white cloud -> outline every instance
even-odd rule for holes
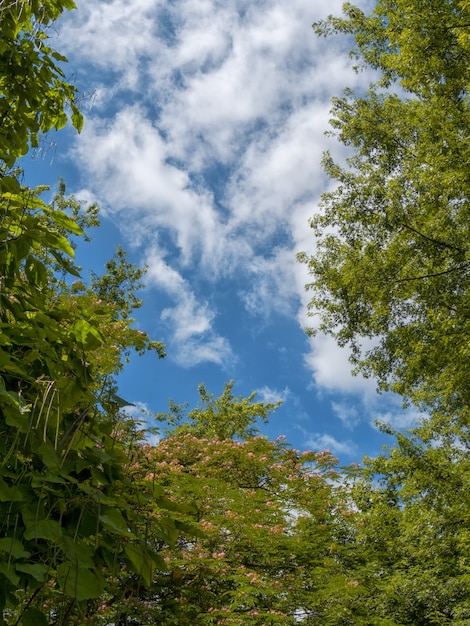
[[[419,420],[423,418],[424,414],[414,407],[410,407],[405,409],[399,405],[398,399],[396,399],[389,404],[388,410],[373,410],[370,414],[372,423],[375,427],[375,422],[383,423],[399,430],[412,428],[416,426]]]
[[[298,302],[298,294],[296,290],[296,285],[292,280],[293,266],[296,262],[294,253],[288,248],[278,247],[265,257],[252,255],[245,267],[247,278],[243,288],[239,290],[238,294],[246,309],[250,315],[262,317],[268,319],[272,313],[287,315],[294,315]]]
[[[161,315],[161,320],[169,320],[175,326],[174,339],[182,343],[189,340],[193,335],[199,337],[209,332],[214,318],[214,314],[206,304],[198,304],[193,294],[189,292],[184,292],[180,297],[177,306],[164,309]]]
[[[307,300],[303,286],[307,279],[305,268],[297,266],[294,252],[313,247],[307,219],[312,214],[326,180],[320,168],[321,154],[328,142],[323,133],[327,127],[331,95],[340,93],[345,85],[367,85],[367,74],[353,75],[340,38],[329,40],[328,46],[313,34],[310,23],[332,13],[340,13],[342,0],[311,5],[303,0],[265,0],[255,3],[244,0],[176,0],[170,3],[159,0],[78,0],[78,9],[64,23],[61,41],[75,66],[86,62],[86,80],[97,90],[96,104],[87,115],[86,125],[73,154],[90,182],[90,191],[114,217],[132,244],[148,251],[149,283],[165,291],[175,302],[161,313],[181,360],[190,365],[205,360],[224,364],[235,357],[227,340],[214,330],[216,313],[198,292],[191,277],[203,273],[206,281],[231,280],[243,274],[246,287],[237,289],[248,313],[269,317],[271,310],[295,317],[301,300],[304,311]],[[374,383],[351,377],[346,357],[332,341],[319,336],[306,360],[318,388],[371,395]]]
[[[339,347],[332,337],[319,333],[311,342],[311,352],[305,355],[306,365],[312,370],[315,383],[319,387],[329,392],[338,391],[342,393],[352,393],[359,394],[364,398],[371,399],[377,396],[375,380],[366,379],[361,376],[352,376],[348,349]]]
[[[333,454],[353,456],[356,452],[356,445],[350,441],[340,441],[328,434],[311,433],[306,443],[307,446],[315,451],[330,450]]]
[[[331,402],[332,409],[336,415],[341,421],[346,428],[351,429],[359,423],[360,419],[360,415],[357,407],[350,403],[342,402]]]
[[[280,391],[279,390],[273,389],[268,386],[264,386],[256,391],[257,395],[263,403],[276,403],[280,401],[284,403],[291,397],[291,390],[287,387]]]
[[[109,2],[86,0],[77,0],[77,10],[65,17],[61,25],[62,39],[61,44],[71,57],[77,56],[81,59],[108,70],[119,72],[125,77],[119,87],[135,87],[142,76],[141,58],[151,54],[157,41],[154,36],[155,22],[155,12],[159,4],[159,0],[113,0]]]
[[[174,299],[175,305],[164,309],[161,313],[161,319],[171,331],[170,357],[184,367],[191,367],[202,362],[212,362],[226,367],[233,362],[234,356],[228,340],[218,335],[213,328],[213,322],[216,316],[207,302],[199,302],[187,282],[180,273],[165,261],[157,247],[148,251],[146,258],[148,285],[162,289]]]

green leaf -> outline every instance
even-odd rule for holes
[[[62,563],[57,569],[57,577],[59,585],[63,592],[79,601],[91,599],[100,597],[104,590],[104,585],[102,577],[98,575],[98,571],[93,571],[87,568],[74,565],[70,563]]]
[[[37,520],[25,519],[26,530],[24,534],[25,539],[29,540],[46,539],[57,543],[61,537],[62,531],[60,524],[53,520]]]
[[[67,556],[71,562],[79,562],[81,567],[90,569],[93,568],[94,562],[94,552],[83,540],[75,539],[67,535],[63,535],[63,544]],[[86,522],[84,526],[80,525],[79,529],[81,535],[87,535]],[[94,530],[96,530],[96,522],[93,526],[93,521],[89,526]]]
[[[83,130],[84,120],[83,116],[75,105],[71,105],[72,111],[72,123],[73,125],[76,129],[79,134]]]
[[[119,535],[130,537],[132,534],[129,528],[129,525],[123,517],[119,510],[106,507],[99,517],[100,521],[104,528],[110,531]]]
[[[22,543],[18,539],[11,537],[4,537],[0,539],[0,551],[9,555],[16,559],[24,558],[28,558],[30,556],[30,552],[26,551]]]
[[[16,572],[13,565],[10,563],[0,562],[0,574],[4,576],[7,580],[15,586],[17,586],[20,580],[20,576]]]
[[[17,571],[22,572],[28,574],[32,577],[39,582],[45,582],[50,568],[46,565],[38,563],[16,563],[15,566]]]
[[[129,543],[124,546],[124,551],[132,566],[136,574],[142,577],[144,583],[148,586],[152,585],[154,570],[155,572],[155,558],[145,546],[135,543]]]
[[[22,626],[48,626],[49,622],[45,615],[37,609],[29,609],[24,613],[20,622]]]
[[[71,218],[65,213],[61,211],[54,210],[50,213],[51,217],[58,226],[76,235],[82,235],[83,231],[76,221]]]
[[[77,321],[76,321],[73,327],[73,333],[77,341],[86,349],[92,350],[98,348],[103,342],[103,338],[100,332],[88,322],[82,319]]]
[[[25,266],[25,272],[29,282],[35,286],[41,288],[47,285],[48,277],[46,268],[43,263],[34,257],[30,256],[26,259]]]
[[[44,442],[38,449],[38,453],[42,461],[47,468],[54,471],[59,470],[61,464],[61,460],[54,446],[49,442]],[[62,483],[63,479],[59,477]]]
[[[70,257],[74,258],[74,250],[67,238],[63,236],[56,233],[49,232],[46,237],[47,245],[56,250],[58,250],[66,254]]]
[[[128,401],[120,397],[120,396],[113,392],[110,396],[110,401],[118,406],[118,408],[122,408],[130,406],[135,406],[135,405]]]

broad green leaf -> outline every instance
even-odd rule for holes
[[[130,406],[135,406],[135,405],[128,401],[122,398],[116,393],[113,392],[110,396],[110,401],[114,403],[120,408],[122,408]]]
[[[58,226],[76,235],[82,235],[83,231],[77,223],[64,212],[55,210],[51,212],[51,217]]]
[[[0,560],[0,575],[3,575],[9,582],[15,586],[20,582],[20,576],[18,575],[14,566],[11,562],[5,562]]]
[[[64,593],[80,602],[81,601],[100,597],[104,590],[103,578],[97,574],[99,573],[86,568],[68,563],[62,563],[57,569],[57,576],[59,584]]]
[[[79,134],[83,130],[84,120],[83,116],[75,105],[72,105],[72,123],[73,125],[76,129]]]
[[[30,556],[30,552],[26,551],[22,543],[18,539],[11,537],[4,537],[0,539],[0,552],[5,553],[11,555],[14,559],[27,558]]]
[[[27,610],[23,614],[20,624],[23,626],[48,626],[49,622],[45,615],[37,609],[32,608]]]
[[[42,461],[47,468],[51,470],[58,470],[61,465],[61,459],[58,454],[54,446],[48,442],[44,442],[38,449],[38,453]],[[63,482],[63,478],[59,477],[57,478],[61,478],[61,482]]]
[[[26,276],[31,284],[39,288],[45,287],[48,281],[48,277],[46,268],[43,263],[34,257],[30,256],[25,262],[25,270]]]
[[[135,573],[142,577],[144,582],[148,587],[152,584],[154,569],[155,571],[155,562],[152,556],[146,548],[140,544],[134,543],[127,543],[124,548],[125,553],[131,563]]]
[[[99,516],[100,521],[104,528],[116,534],[129,537],[133,535],[129,527],[129,523],[125,520],[120,512],[116,509],[112,509],[108,507],[104,507],[104,511]]]
[[[67,238],[63,236],[53,232],[49,232],[45,237],[47,245],[53,249],[58,250],[66,254],[70,257],[74,258],[74,250]]]
[[[22,572],[27,574],[33,577],[39,582],[45,582],[49,571],[49,566],[43,564],[37,563],[16,563],[15,567],[18,572]]]
[[[0,478],[0,502],[21,502],[28,501],[32,498],[32,493],[28,485],[21,484],[17,485],[14,485],[10,487]]]
[[[94,552],[89,545],[87,545],[84,541],[79,539],[80,535],[88,536],[88,531],[86,527],[79,524],[76,540],[68,535],[63,535],[63,543],[67,556],[71,562],[79,562],[80,566],[84,568],[93,568],[94,564]],[[96,522],[95,525],[90,524],[94,531],[96,528]]]
[[[78,342],[86,349],[90,349],[92,350],[98,348],[103,342],[103,338],[100,332],[88,322],[83,319],[76,321],[73,327],[73,333]]]
[[[37,520],[25,519],[26,530],[24,534],[25,539],[29,540],[46,539],[57,543],[61,537],[62,531],[60,524],[53,520]]]

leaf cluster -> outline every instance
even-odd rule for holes
[[[76,88],[66,81],[62,66],[67,59],[47,44],[48,34],[63,11],[75,8],[74,0],[49,0],[45,3],[34,0],[16,1],[5,3],[0,9],[0,161],[11,168],[17,159],[27,153],[30,147],[37,147],[40,133],[45,133],[51,129],[60,130],[67,122],[69,109],[72,123],[79,132],[83,125],[83,118],[76,104]]]
[[[298,255],[307,264],[312,279],[308,287],[312,295],[309,312],[319,318],[314,331],[326,332],[351,349],[353,366],[365,375],[375,377],[381,390],[393,390],[430,412],[465,413],[469,401],[466,377],[470,356],[467,343],[469,311],[469,264],[468,177],[470,116],[468,86],[469,49],[468,44],[468,3],[459,1],[437,0],[428,3],[380,0],[368,16],[350,4],[345,5],[345,18],[331,18],[315,26],[319,34],[346,33],[353,36],[357,46],[355,52],[365,68],[378,70],[380,77],[364,95],[349,91],[333,101],[332,130],[352,154],[342,166],[325,154],[324,169],[338,184],[334,191],[324,194],[318,213],[310,221],[317,242],[314,256]]]
[[[97,599],[114,591],[115,580],[120,580],[119,594],[127,593],[127,582],[149,585],[155,568],[164,568],[164,562],[147,539],[149,523],[159,506],[154,499],[162,493],[158,486],[133,479],[129,468],[138,435],[134,421],[120,414],[126,402],[117,395],[114,379],[130,350],[154,350],[163,357],[163,346],[132,326],[131,311],[140,304],[134,293],[143,272],[130,264],[123,249],[108,264],[105,278],[94,276],[87,287],[73,258],[77,239],[86,238],[84,228],[98,224],[97,206],[84,208],[74,197],[66,198],[63,182],[51,205],[40,197],[45,188],[30,189],[23,184],[21,171],[13,170],[16,160],[37,144],[39,133],[61,128],[67,121],[70,106],[72,122],[79,131],[83,120],[74,103],[76,89],[65,81],[61,65],[66,59],[46,45],[48,31],[64,9],[75,8],[70,0],[5,2],[0,8],[0,284],[0,624],[68,624],[85,622],[95,612]],[[155,526],[154,535],[169,543],[176,530],[170,513],[165,522]]]

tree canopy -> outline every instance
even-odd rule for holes
[[[132,326],[131,312],[140,303],[135,294],[141,272],[129,264],[122,250],[108,264],[107,273],[86,285],[74,260],[74,239],[84,237],[83,227],[97,223],[96,207],[83,208],[74,198],[66,198],[64,185],[50,204],[42,198],[47,188],[31,189],[24,184],[16,162],[51,128],[60,129],[70,116],[79,131],[82,118],[74,102],[76,89],[65,81],[60,66],[66,59],[46,45],[47,32],[64,9],[74,8],[74,2],[51,0],[47,2],[10,2],[0,8],[0,353],[0,623],[31,625],[83,623],[91,600],[104,594],[116,569],[127,568],[145,585],[156,567],[165,564],[147,542],[145,530],[157,505],[158,486],[133,482],[128,475],[129,450],[136,439],[135,424],[122,416],[120,410],[127,403],[117,395],[113,377],[121,370],[127,350],[154,350],[163,357],[163,346]],[[159,527],[163,538],[176,529],[170,518]]]
[[[317,239],[313,256],[299,255],[310,269],[311,315],[320,317],[316,328],[333,335],[340,344],[352,348],[352,361],[357,370],[377,378],[381,389],[391,389],[428,410],[465,414],[470,401],[467,378],[470,355],[467,338],[469,331],[469,212],[470,180],[468,175],[470,115],[469,104],[469,3],[461,0],[434,0],[423,4],[417,0],[378,0],[369,16],[351,4],[344,4],[344,18],[331,17],[313,26],[319,35],[345,33],[355,38],[357,69],[374,69],[379,76],[366,94],[346,90],[344,96],[334,99],[331,122],[335,136],[351,151],[345,164],[336,163],[328,153],[324,158],[325,171],[338,183],[335,189],[323,196],[319,212],[310,221]]]
[[[76,3],[72,0],[48,0],[40,2],[29,0],[14,0],[0,5],[1,36],[0,41],[0,159],[9,167],[13,166],[16,160],[27,153],[30,147],[37,147],[40,135],[52,129],[59,130],[66,125],[69,113],[74,126],[80,131],[83,125],[83,118],[76,103],[77,89],[66,80],[62,66],[67,59],[47,44],[48,36],[54,23],[64,11],[74,9]]]
[[[327,451],[318,452],[293,450],[284,440],[270,441],[257,433],[256,423],[274,409],[275,405],[255,401],[255,393],[246,398],[233,397],[231,381],[218,398],[200,386],[201,406],[187,412],[184,424],[175,426],[156,446],[143,445],[137,454],[135,466],[138,477],[162,486],[168,499],[176,504],[184,502],[187,508],[175,514],[189,534],[181,533],[174,546],[164,552],[168,570],[155,577],[153,588],[142,593],[143,606],[154,621],[162,625],[249,624],[255,626],[321,623],[340,626],[346,617],[361,614],[359,599],[362,591],[349,576],[348,562],[353,516],[347,480],[341,483],[336,459]]]

